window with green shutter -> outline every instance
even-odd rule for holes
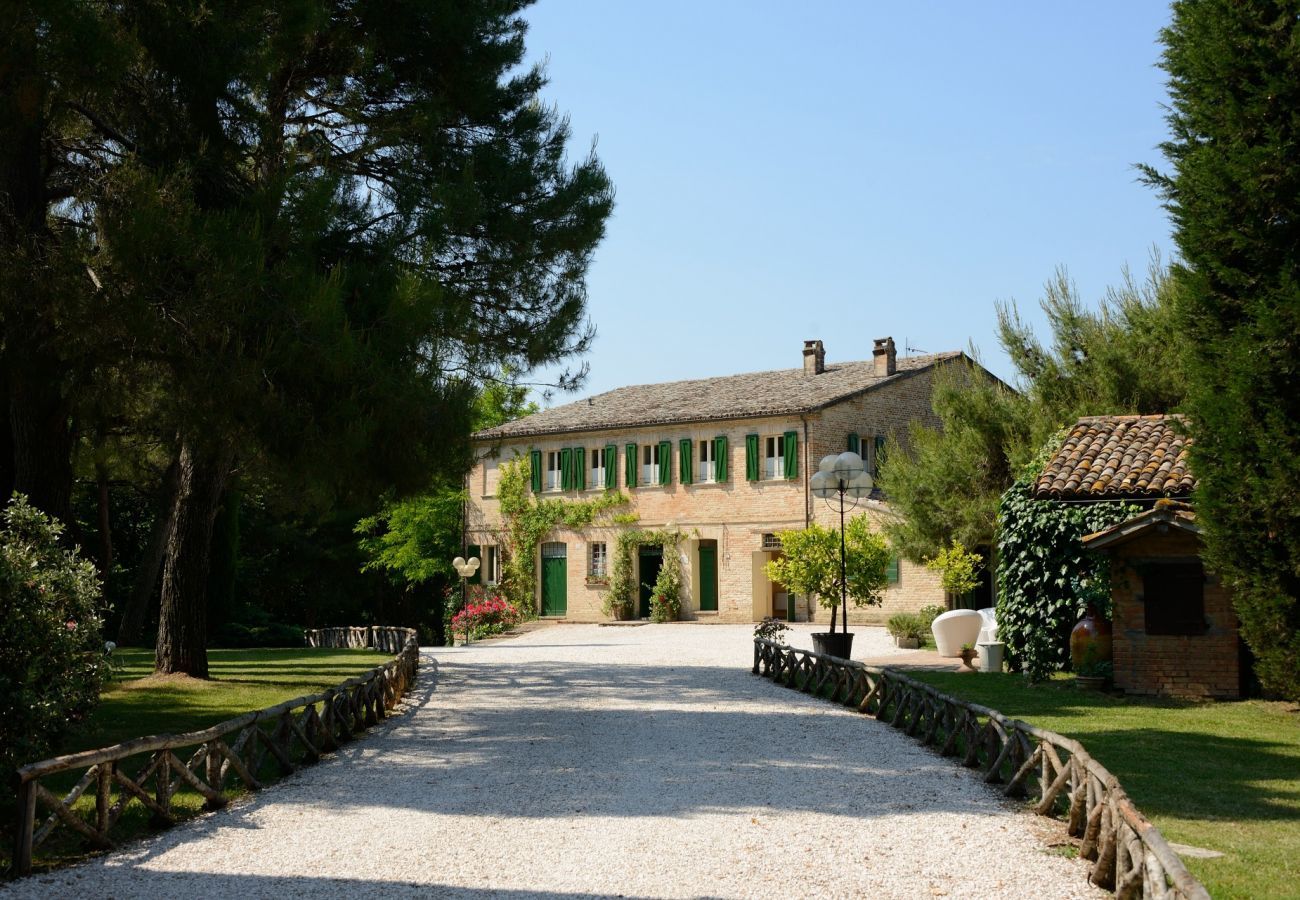
[[[630,489],[637,487],[637,473],[638,457],[637,444],[628,442],[625,446],[625,486]]]
[[[788,480],[793,480],[797,478],[799,473],[798,460],[798,432],[792,430],[784,433],[784,450],[783,459],[784,477]]]
[[[860,439],[858,433],[849,433],[847,437],[847,451],[861,454]]]
[[[473,585],[481,584],[483,571],[482,564],[483,560],[480,545],[468,545],[465,559],[467,560],[472,557],[479,557],[480,561],[480,567],[475,570],[474,574],[467,579],[467,583]]]
[[[531,483],[531,487],[534,493],[541,493],[543,489],[542,454],[540,450],[530,450]]]
[[[876,435],[874,439],[874,455],[872,463],[871,472],[873,479],[877,477],[884,458],[885,452],[886,437],[883,435]]]
[[[583,490],[586,486],[585,482],[586,456],[585,448],[581,447],[575,447],[573,451],[572,484],[574,490]]]
[[[729,459],[729,445],[727,436],[718,436],[714,439],[715,449],[714,459],[715,463],[714,477],[716,482],[725,483],[729,477],[728,463]]]
[[[686,438],[679,441],[679,480],[681,484],[688,485],[693,483],[693,453],[694,447],[692,439]]]
[[[900,559],[898,556],[892,556],[887,569],[887,580],[889,585],[896,585],[900,583],[900,574],[901,570]]]
[[[609,444],[605,446],[604,459],[604,487],[609,490],[614,490],[617,486],[617,474],[616,470],[617,462],[617,448],[615,444]]]
[[[662,486],[670,485],[672,480],[672,475],[671,454],[672,448],[671,441],[667,440],[661,440],[658,446],[659,463],[658,472],[658,484]]]
[[[574,489],[573,466],[573,450],[570,448],[563,448],[560,452],[561,486],[561,490],[566,491]]]
[[[746,479],[751,482],[760,480],[761,474],[759,452],[759,434],[750,434],[745,436],[746,448]]]

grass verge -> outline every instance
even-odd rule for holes
[[[1218,851],[1225,855],[1215,859],[1184,858],[1185,864],[1216,898],[1295,896],[1300,879],[1300,709],[1293,704],[1266,701],[1192,702],[1153,698],[1117,697],[1076,689],[1068,678],[1031,686],[1019,675],[966,674],[913,670],[906,673],[948,694],[988,706],[1007,715],[1079,740],[1089,752],[1116,776],[1142,812],[1147,815],[1170,841]]]
[[[118,649],[120,671],[101,694],[101,702],[83,728],[70,737],[58,751],[59,755],[114,745],[141,736],[198,731],[250,711],[269,707],[300,696],[317,693],[387,662],[390,654],[368,650],[294,648],[274,649],[209,650],[210,679],[203,680],[180,676],[152,676],[153,653],[148,650]],[[46,869],[85,857],[90,853],[78,836],[62,826],[37,851],[37,866]],[[155,830],[147,811],[137,802],[130,806],[112,831],[113,840],[120,844]],[[173,800],[176,817],[182,820],[202,812],[203,798],[183,784]],[[14,824],[10,815],[0,826],[0,872],[9,868]],[[75,771],[41,781],[51,792],[61,796],[74,786],[83,772]],[[126,761],[125,770],[132,773],[143,767],[146,757],[142,756]],[[261,776],[264,781],[275,780],[273,761],[266,762]],[[93,798],[83,795],[74,808],[83,811],[93,808]],[[243,791],[231,787],[225,793],[232,797]],[[13,810],[12,796],[0,807]],[[38,807],[38,825],[46,812]],[[176,754],[186,760],[187,750]]]

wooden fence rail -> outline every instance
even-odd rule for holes
[[[1004,715],[987,707],[955,698],[897,672],[755,638],[753,672],[801,691],[825,696],[896,726],[925,744],[938,747],[941,755],[959,757],[963,766],[980,770],[988,783],[1001,784],[1007,796],[1032,798],[1036,814],[1065,817],[1069,835],[1081,838],[1080,855],[1092,863],[1089,880],[1121,898],[1168,898],[1172,900],[1209,900],[1209,893],[1188,871],[1156,827],[1137,810],[1116,779],[1076,741]]]
[[[156,825],[173,824],[177,818],[171,801],[185,785],[204,798],[206,808],[215,809],[227,804],[226,785],[258,790],[263,786],[263,767],[269,765],[273,774],[287,774],[333,750],[387,715],[415,679],[419,657],[418,640],[414,629],[367,627],[308,630],[307,643],[314,647],[371,647],[396,653],[393,660],[325,691],[245,714],[194,733],[143,737],[102,749],[90,750],[29,764],[17,770],[17,823],[12,864],[14,875],[30,874],[34,851],[62,826],[80,835],[94,849],[112,848],[111,830],[134,802],[149,810]],[[85,769],[75,786],[61,799],[42,784],[43,778]],[[126,760],[147,754],[133,775],[127,773]],[[47,809],[49,816],[37,825],[37,806]],[[77,803],[89,791],[93,804]]]

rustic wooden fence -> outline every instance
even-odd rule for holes
[[[1066,819],[1069,835],[1081,838],[1080,855],[1092,863],[1089,881],[1121,898],[1158,898],[1208,900],[1209,893],[1188,871],[1156,827],[1137,810],[1116,779],[1076,741],[1005,716],[995,710],[955,698],[900,673],[755,638],[753,672],[804,692],[821,695],[887,722],[928,745],[937,746],[941,755],[960,757],[962,765],[980,770],[988,783],[1001,784],[1005,795],[1035,799],[1033,810],[1040,815],[1058,815]]]
[[[136,803],[150,812],[155,825],[171,825],[178,819],[172,801],[185,787],[202,796],[205,808],[214,809],[227,805],[226,785],[257,790],[269,779],[315,761],[387,715],[415,679],[419,655],[418,639],[413,628],[323,628],[306,633],[312,647],[372,647],[397,653],[391,661],[328,690],[248,713],[194,733],[144,737],[106,748],[90,750],[29,764],[17,770],[17,817],[12,866],[14,875],[30,874],[34,852],[61,826],[81,836],[92,849],[112,848],[111,832],[126,810]],[[59,798],[41,782],[46,778],[85,769],[66,796]],[[127,774],[127,760],[143,756],[134,775]],[[47,809],[49,816],[38,827],[37,806]],[[90,791],[93,803],[77,802]]]

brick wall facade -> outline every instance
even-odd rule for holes
[[[632,502],[617,512],[637,515],[636,527],[654,531],[670,524],[688,536],[681,546],[684,582],[683,618],[747,623],[773,613],[774,591],[761,569],[776,553],[763,547],[764,534],[805,527],[809,520],[838,527],[838,513],[810,495],[807,479],[823,455],[844,451],[849,431],[860,433],[867,458],[875,435],[905,434],[911,421],[937,426],[929,401],[932,371],[924,370],[807,415],[550,435],[497,445],[479,444],[479,460],[468,477],[467,543],[481,546],[499,544],[500,512],[496,497],[497,470],[500,462],[526,456],[531,449],[548,451],[585,446],[589,468],[593,451],[612,443],[618,447],[617,484]],[[559,528],[546,539],[566,544],[567,621],[587,622],[605,620],[601,608],[605,587],[586,583],[592,542],[605,542],[611,563],[618,526],[571,531]],[[881,606],[852,610],[850,622],[882,622],[891,614],[945,602],[937,574],[902,560],[898,583],[890,586]],[[799,478],[788,481],[781,477],[753,482],[746,481],[746,434],[760,434],[760,456],[767,436],[780,436],[790,430],[799,434]],[[725,483],[680,484],[678,441],[689,437],[694,445],[721,435],[728,437],[728,477]],[[655,444],[662,440],[672,441],[672,483],[665,486],[641,484],[629,490],[625,483],[623,452],[626,443]],[[698,552],[703,541],[716,541],[718,570],[718,611],[699,611]],[[829,622],[829,612],[804,598],[797,598],[796,620]],[[892,514],[884,501],[866,501],[849,516],[866,511],[875,527]],[[598,496],[597,490],[543,492],[547,496],[574,500]]]
[[[1164,534],[1151,533],[1112,549],[1112,573],[1114,684],[1130,693],[1202,698],[1237,698],[1240,694],[1238,625],[1229,591],[1214,575],[1207,573],[1203,595],[1206,631],[1203,635],[1147,635],[1143,602],[1144,580],[1140,570],[1147,561],[1196,559],[1201,551],[1199,538],[1185,532],[1172,530]]]

